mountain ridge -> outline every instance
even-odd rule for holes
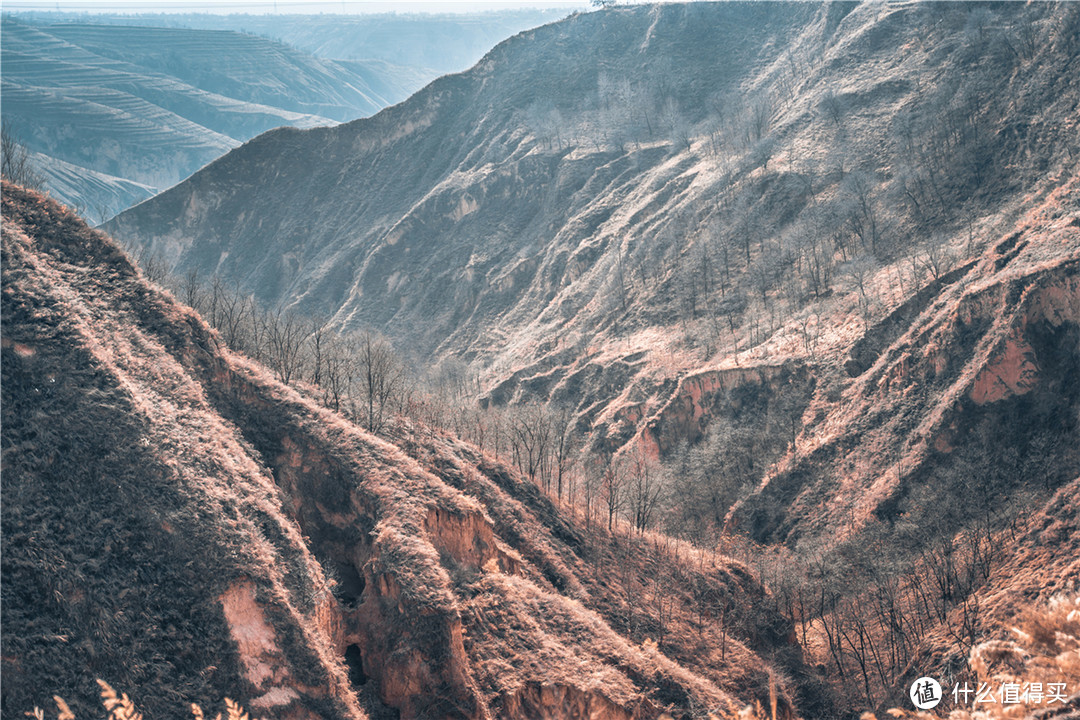
[[[795,332],[791,319],[775,319],[776,276],[787,262],[821,263],[815,252],[791,259],[803,234],[852,233],[857,247],[835,252],[784,312],[818,317],[818,347],[842,354],[851,326],[825,331],[821,319],[833,293],[845,293],[850,256],[879,241],[884,227],[893,235],[864,279],[922,249],[919,233],[900,229],[885,204],[898,197],[915,216],[947,189],[934,168],[848,172],[843,144],[899,138],[895,107],[915,103],[915,82],[900,77],[822,97],[808,92],[763,110],[731,99],[737,81],[752,98],[764,84],[790,88],[808,47],[824,43],[827,53],[815,73],[829,77],[852,52],[869,53],[875,62],[902,65],[884,39],[904,38],[907,62],[920,72],[956,54],[966,63],[973,49],[956,45],[934,55],[912,29],[941,15],[939,30],[950,44],[971,17],[927,7],[781,6],[783,12],[763,21],[751,5],[627,8],[577,17],[509,39],[466,74],[441,79],[400,107],[331,132],[269,134],[234,152],[205,173],[109,225],[116,237],[158,253],[181,272],[220,273],[268,303],[332,318],[338,327],[371,326],[416,349],[422,362],[452,357],[474,363],[501,400],[531,397],[527,389],[507,386],[508,377],[552,375],[540,400],[584,369],[572,359],[577,348],[602,349],[609,362],[641,352],[670,355],[684,373],[715,362],[760,363],[770,341],[783,343],[780,357],[810,355],[781,336]],[[629,57],[631,80],[646,67],[645,83],[667,83],[668,102],[655,109],[605,74],[594,60],[613,52]],[[723,20],[765,25],[710,63],[733,78],[707,72],[690,60],[706,40],[727,32]],[[312,188],[292,205],[247,207],[239,183],[256,176],[284,196],[288,185]],[[1005,199],[982,220],[981,243],[1004,230],[1022,208],[1001,191],[1002,174],[978,186]],[[839,138],[822,143],[836,158],[795,158],[805,144],[831,132]],[[864,299],[882,315],[903,300],[885,291]],[[663,132],[649,128],[672,103],[682,111]],[[953,253],[961,230],[939,239],[926,252]],[[589,388],[585,396],[617,412],[622,401]],[[875,224],[869,231],[848,204],[865,201]],[[652,396],[658,384],[647,372],[640,375],[636,393]],[[756,329],[746,318],[763,310],[773,316],[768,328]],[[401,165],[395,154],[402,145],[425,163]],[[769,47],[750,69],[737,53]],[[712,152],[712,145],[733,146],[744,133],[751,139],[743,150]],[[618,105],[621,92],[645,108],[635,115]],[[769,173],[758,164],[766,150],[783,164]],[[575,137],[559,138],[550,121],[554,112]],[[710,98],[730,110],[712,125],[716,109],[697,97]],[[1066,129],[1043,125],[1055,148]],[[374,197],[351,187],[361,180],[380,190]],[[939,93],[970,93],[962,79]],[[1062,111],[1076,96],[1074,87],[1060,92]],[[669,137],[696,126],[693,143]],[[887,148],[876,148],[874,162],[894,161]],[[756,121],[775,128],[753,141]],[[544,105],[545,92],[562,99],[563,107]],[[678,65],[692,69],[669,75],[655,69]],[[631,31],[636,40],[617,45],[611,39]],[[538,77],[520,83],[519,71],[514,62]],[[1064,79],[1048,71],[1039,81],[1051,85]],[[919,122],[910,106],[901,114],[904,123]],[[838,103],[837,121],[822,108]],[[648,404],[657,408],[669,398],[651,397]],[[236,221],[254,211],[259,223]],[[309,154],[322,160],[309,166],[301,160]],[[574,56],[560,48],[573,39]],[[1045,32],[1050,20],[1031,20]],[[863,77],[877,72],[868,60]]]

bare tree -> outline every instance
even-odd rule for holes
[[[747,171],[751,171],[760,168],[767,171],[769,162],[773,157],[777,148],[777,143],[774,137],[769,136],[761,139],[755,142],[747,156],[747,162],[746,167]]]
[[[636,110],[636,90],[627,77],[615,77],[605,72],[598,74],[597,87],[598,115],[599,130],[604,141],[619,151],[624,151],[628,141],[636,137],[634,117]]]
[[[677,103],[673,97],[668,97],[661,107],[660,114],[661,121],[668,132],[674,149],[690,149],[691,128],[679,108]]]
[[[591,528],[593,515],[597,508],[602,494],[603,480],[607,465],[604,459],[595,453],[589,453],[584,460],[584,471],[581,484],[581,496],[587,529]]]
[[[231,347],[242,347],[244,338],[244,331],[245,319],[248,313],[258,311],[253,304],[249,304],[246,298],[239,292],[239,288],[235,286],[230,291],[223,292],[217,305],[218,318],[214,324],[222,335],[222,339]],[[297,368],[303,362],[300,358],[297,363]]]
[[[312,384],[321,387],[328,382],[327,373],[327,368],[330,358],[333,333],[329,329],[329,322],[325,320],[314,320],[310,323],[309,332],[306,340],[307,350],[308,378]]]
[[[876,201],[873,196],[874,178],[869,174],[862,172],[851,172],[844,181],[842,201],[847,221],[855,235],[860,239],[864,252],[877,253],[881,230],[881,220]]]
[[[150,281],[156,284],[161,285],[167,280],[170,274],[170,269],[168,265],[158,253],[151,251],[149,247],[144,246],[140,249],[136,259],[136,263],[142,271],[144,276]]]
[[[839,129],[848,111],[847,101],[832,90],[828,90],[825,94],[820,104],[822,114],[833,123]]]
[[[515,463],[522,474],[543,487],[545,491],[550,492],[551,473],[549,456],[552,443],[552,426],[547,410],[541,403],[530,402],[516,409],[511,418],[510,431],[510,444]]]
[[[562,501],[564,493],[564,486],[570,478],[570,472],[575,453],[574,412],[570,406],[561,406],[554,411],[552,418],[552,433],[553,439],[552,446],[557,498]]]
[[[557,149],[561,150],[563,142],[562,132],[564,123],[561,113],[552,101],[546,100],[533,102],[526,111],[526,122],[537,138],[543,142],[546,147],[550,148],[554,144]]]
[[[864,325],[868,327],[871,319],[874,299],[872,292],[871,281],[878,268],[877,262],[872,256],[864,254],[856,257],[841,267],[841,272],[849,291],[855,292],[860,312],[864,321]]]
[[[371,433],[378,433],[383,429],[387,420],[393,399],[402,395],[405,389],[405,376],[404,367],[390,343],[370,332],[365,332],[357,340],[357,370],[360,395],[358,407],[361,422]]]
[[[929,272],[935,281],[948,271],[954,263],[954,257],[947,243],[945,236],[935,232],[925,242],[918,256],[924,269]]]
[[[816,313],[806,312],[799,319],[799,332],[803,340],[804,350],[811,359],[816,359],[816,351],[821,333],[821,316]]]
[[[625,504],[624,489],[626,479],[625,472],[621,459],[616,457],[607,463],[600,478],[600,496],[607,511],[607,526],[610,532],[614,527],[615,519],[622,510]]]
[[[34,166],[30,158],[30,151],[5,127],[0,127],[0,174],[10,181],[28,188],[36,189],[44,186],[44,177]]]
[[[198,309],[203,301],[204,291],[199,276],[199,268],[193,267],[184,275],[180,282],[179,291],[182,302],[193,308]]]
[[[649,457],[643,447],[639,444],[634,446],[628,462],[627,485],[627,500],[631,517],[632,525],[640,533],[653,525],[655,515],[660,506],[667,485],[662,467],[656,459]]]
[[[291,382],[303,365],[303,347],[307,334],[306,323],[293,313],[278,311],[267,316],[266,348],[268,364],[280,381],[286,384]],[[218,315],[223,318],[231,315],[234,302],[222,295],[219,301]]]
[[[348,340],[338,335],[330,334],[321,344],[321,367],[318,372],[320,380],[318,384],[322,391],[322,403],[335,411],[340,411],[347,400],[352,382],[355,375],[356,360],[349,347]]]
[[[750,98],[747,104],[746,119],[746,132],[744,140],[747,145],[757,143],[768,134],[774,109],[773,99],[766,92],[759,92]]]

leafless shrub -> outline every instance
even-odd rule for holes
[[[39,189],[44,185],[44,177],[34,166],[27,148],[5,127],[0,129],[0,175],[12,182],[28,188]]]

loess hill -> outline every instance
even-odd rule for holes
[[[120,241],[159,255],[181,274],[194,268],[256,293],[263,302],[332,318],[339,327],[374,326],[431,361],[452,357],[471,363],[482,373],[493,403],[533,398],[574,403],[585,427],[610,436],[614,448],[628,437],[616,414],[635,401],[646,418],[672,398],[669,378],[717,364],[760,364],[843,355],[866,329],[926,285],[928,270],[913,274],[904,262],[936,239],[931,265],[936,276],[997,245],[1074,167],[1078,82],[1069,69],[1077,55],[1075,7],[1053,4],[789,4],[698,3],[628,7],[580,15],[509,38],[467,72],[440,78],[402,104],[338,128],[272,131],[236,149],[189,180],[116,218],[107,227]]]
[[[229,351],[197,315],[148,282],[111,240],[47,198],[5,182],[3,189],[3,559],[3,714],[16,716],[61,694],[80,716],[93,715],[96,676],[131,694],[150,718],[182,714],[190,701],[215,709],[223,696],[239,699],[258,716],[301,718],[515,718],[538,717],[653,718],[666,711],[677,718],[707,710],[727,718],[748,704],[777,705],[778,718],[815,711],[825,699],[802,664],[790,623],[773,610],[767,593],[743,566],[651,535],[629,539],[567,520],[538,490],[502,464],[449,436],[402,422],[389,442],[370,435],[275,380],[261,367]]]

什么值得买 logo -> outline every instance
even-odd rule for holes
[[[921,677],[914,682],[909,691],[909,697],[917,709],[924,710],[934,709],[941,702],[942,696],[942,692],[940,684],[934,679],[929,677]]]

